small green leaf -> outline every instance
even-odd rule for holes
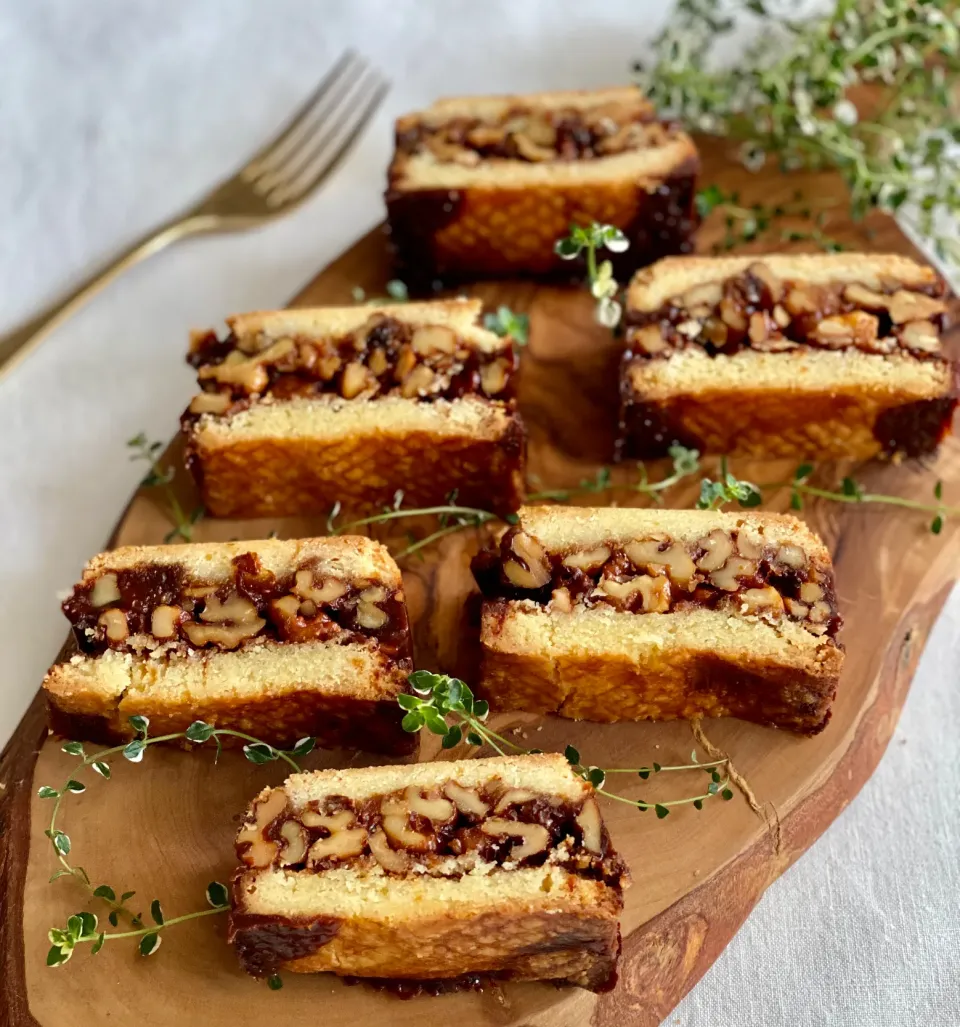
[[[652,768],[655,773],[659,773],[662,768],[660,764],[653,761]]]
[[[862,495],[862,489],[856,481],[850,477],[845,477],[842,481],[842,491],[843,495],[857,498],[858,500]]]
[[[701,218],[705,218],[718,206],[723,205],[726,201],[725,195],[718,185],[711,185],[696,192],[695,202],[697,211]]]
[[[95,761],[91,766],[95,772],[105,779],[110,779],[111,773],[110,765],[103,761]]]
[[[61,877],[66,876],[72,876],[72,871],[67,869],[59,869],[50,877],[48,883],[53,883]]]
[[[419,712],[410,711],[404,716],[401,722],[401,726],[403,730],[409,733],[416,733],[424,726],[424,720],[422,716]]]
[[[601,768],[595,767],[590,767],[585,776],[586,780],[595,788],[601,788],[605,780],[605,773]]]
[[[121,896],[121,902],[124,903],[126,902],[135,895],[135,891],[124,892]]]
[[[937,500],[941,500],[943,492],[943,482],[938,480],[934,487],[934,495]]]
[[[460,743],[462,739],[462,731],[460,725],[456,725],[449,728],[443,738],[442,745],[442,749],[451,749]]]
[[[692,804],[696,810],[703,810],[703,800],[698,798],[694,800]]]
[[[721,779],[721,775],[717,769],[713,769],[711,772],[711,776],[713,781],[719,783]]]
[[[117,927],[119,923],[119,915],[117,911],[113,911],[109,914],[108,919],[110,923],[113,927]]]
[[[427,707],[422,711],[424,721],[429,731],[437,735],[445,735],[448,729],[446,722],[442,716],[433,708]]]
[[[721,793],[721,798],[726,801],[732,800],[733,796],[733,792],[729,788],[725,788]]]
[[[466,739],[469,744],[476,746],[480,746],[484,744],[483,740],[475,731],[471,731],[466,734]]]
[[[575,766],[580,764],[580,755],[577,749],[573,746],[568,744],[564,751],[564,755],[569,764]]]
[[[438,686],[443,680],[441,676],[425,670],[418,670],[408,676],[408,682],[416,693],[422,696],[432,695],[434,688]]]
[[[719,786],[716,781],[712,781],[708,786],[708,794],[714,795],[718,792]]]
[[[106,934],[101,931],[91,948],[91,955],[96,955],[101,949],[106,939]]]
[[[809,463],[805,463],[798,466],[794,474],[794,481],[803,482],[811,475],[814,469],[814,465]]]
[[[650,808],[650,804],[642,800],[638,799],[636,803],[638,810],[642,812],[646,812]]]
[[[665,806],[660,804],[656,804],[654,808],[658,819],[662,819],[669,815],[670,810]]]
[[[87,940],[95,936],[97,932],[98,918],[91,912],[82,912],[78,914],[82,924],[81,931],[79,936],[80,940]]]
[[[145,745],[143,741],[139,739],[134,739],[126,745],[122,751],[122,755],[131,762],[138,763],[142,761],[143,756],[145,749]]]
[[[73,778],[66,783],[66,790],[75,793],[81,793],[86,790],[86,786]]]
[[[474,716],[481,721],[485,721],[489,713],[489,705],[486,700],[479,699],[474,701],[472,711]]]
[[[397,695],[397,702],[405,711],[412,711],[417,709],[421,704],[422,700],[415,696],[405,693]]]
[[[207,900],[211,907],[216,908],[222,907],[229,904],[229,896],[228,891],[225,885],[218,881],[214,881],[207,885],[206,894]]]
[[[149,956],[156,952],[161,943],[161,938],[159,934],[154,932],[143,936],[139,943],[139,951],[141,956]]]
[[[150,911],[151,909],[151,915],[155,923],[162,926],[164,922],[164,919],[160,902],[157,898],[151,904]]]
[[[803,501],[800,493],[793,489],[791,493],[790,508],[796,511],[801,511],[803,508]]]
[[[543,754],[543,750],[536,748],[532,748],[527,751],[528,756],[529,755]]]
[[[101,885],[96,888],[92,894],[96,897],[103,898],[112,902],[116,900],[116,895],[113,889],[107,885]]]
[[[66,963],[72,955],[72,947],[64,948],[54,945],[49,949],[46,959],[46,965],[49,967],[57,967]]]
[[[136,732],[146,735],[149,725],[149,717],[142,715],[134,715],[129,718],[129,722]]]
[[[256,742],[245,745],[242,750],[246,758],[251,762],[257,765],[262,765],[278,759],[279,755],[276,749],[264,742]]]
[[[75,941],[79,939],[83,928],[83,921],[79,915],[76,914],[69,917],[67,921],[67,934],[70,941]]]
[[[303,737],[298,740],[292,750],[292,755],[299,757],[307,755],[315,749],[317,740],[313,737]]]
[[[63,856],[68,855],[71,849],[71,844],[69,836],[58,830],[52,836],[52,842],[56,851]]]
[[[567,237],[557,241],[554,248],[555,253],[562,259],[567,260],[573,259],[577,257],[581,251],[582,247],[581,243],[577,242],[571,237]]]
[[[190,724],[186,730],[185,735],[188,740],[198,743],[202,743],[208,740],[214,734],[215,727],[201,720],[197,720]]]
[[[463,684],[459,679],[451,678],[447,684],[447,694],[446,703],[451,708],[458,706],[460,704],[462,685]]]
[[[649,768],[642,768],[637,771],[639,777],[643,780],[647,780],[649,777],[651,772]]]
[[[932,533],[936,535],[941,533],[944,523],[942,515],[938,514],[931,523],[930,529]]]
[[[70,941],[69,936],[66,931],[52,927],[48,932],[48,939],[52,944],[62,946],[66,944]]]
[[[409,295],[407,285],[402,281],[398,279],[393,279],[386,283],[386,291],[389,297],[398,302],[405,302],[409,300]]]
[[[78,741],[69,741],[63,745],[61,751],[70,755],[82,757],[85,755],[82,743]]]
[[[282,989],[283,983],[281,976],[278,974],[273,974],[268,979],[268,986],[270,990],[275,991]]]
[[[41,786],[38,790],[38,796],[41,798],[55,798],[60,795],[60,791],[48,786]]]

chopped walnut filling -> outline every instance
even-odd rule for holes
[[[484,550],[474,559],[473,570],[485,598],[530,599],[558,614],[571,614],[575,607],[610,607],[619,611],[647,614],[675,612],[698,606],[720,609],[773,622],[785,617],[797,621],[814,634],[834,636],[841,625],[830,568],[810,559],[800,547],[787,543],[759,542],[740,531],[713,530],[694,542],[681,542],[664,535],[548,555],[538,540],[515,525],[504,534],[497,549]]]
[[[613,853],[594,797],[576,803],[525,789],[509,788],[498,779],[479,786],[466,786],[453,781],[425,792],[415,787],[358,801],[336,795],[299,809],[291,809],[278,788],[256,803],[237,837],[237,855],[246,866],[318,871],[348,862],[381,869],[387,873],[418,873],[455,878],[470,872],[555,862],[578,874],[595,878],[617,878],[623,866]]]
[[[855,349],[872,354],[906,353],[920,359],[938,359],[941,355],[940,336],[947,312],[944,283],[939,280],[925,291],[907,288],[895,281],[873,282],[870,286],[837,282],[822,285],[779,279],[765,263],[757,260],[742,273],[722,281],[696,285],[654,312],[628,312],[628,356],[646,358],[664,356],[693,347],[701,347],[708,355],[729,354],[748,348],[764,352],[782,352],[804,348],[835,350]]]
[[[439,325],[414,326],[376,312],[350,335],[331,339],[282,338],[274,341],[262,335],[237,340],[232,334],[221,342],[212,332],[193,338],[189,361],[196,369],[203,392],[193,398],[187,416],[222,415],[241,408],[253,398],[268,395],[281,399],[332,393],[349,400],[394,395],[423,400],[455,399],[471,393],[507,402],[512,396],[511,382],[517,360],[510,344],[488,353],[460,338],[452,329]]]
[[[552,110],[515,107],[493,121],[459,116],[437,126],[416,123],[398,132],[397,149],[409,154],[428,154],[439,163],[474,167],[482,161],[509,160],[536,163],[594,159],[662,145],[677,134],[672,125],[655,121],[646,105],[612,102],[585,109],[561,108]]]
[[[148,565],[107,573],[77,586],[63,605],[82,651],[98,653],[110,648],[131,651],[179,651],[204,648],[230,649],[267,640],[294,642],[331,639],[346,642],[375,638],[380,646],[402,658],[409,657],[408,627],[402,594],[366,580],[345,581],[321,572],[314,561],[306,563],[287,575],[277,576],[263,568],[254,552],[235,557],[233,574],[229,581],[207,582],[189,579],[180,565]]]

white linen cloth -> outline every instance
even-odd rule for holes
[[[74,582],[85,559],[101,547],[144,468],[129,462],[125,441],[143,429],[150,438],[169,439],[191,391],[192,375],[182,360],[189,327],[219,324],[228,312],[280,305],[350,243],[380,220],[393,117],[444,94],[617,84],[663,22],[669,5],[643,0],[609,0],[602,5],[566,0],[356,0],[350,2],[199,0],[0,0],[0,127],[0,186],[4,225],[0,261],[1,329],[14,326],[157,222],[190,203],[266,141],[345,47],[353,44],[391,77],[394,88],[375,122],[327,188],[294,215],[260,231],[182,244],[128,274],[43,343],[39,350],[0,383],[0,536],[4,543],[0,620],[0,743],[12,733],[66,632],[56,594]],[[960,1025],[960,832],[958,826],[960,693],[958,687],[960,596],[954,595],[931,640],[894,741],[875,777],[819,844],[772,888],[722,958],[666,1022],[687,1027]]]

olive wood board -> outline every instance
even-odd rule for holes
[[[35,795],[40,784],[61,787],[75,763],[46,732],[42,700],[35,700],[1,759],[0,789],[0,1022],[54,1026],[94,1017],[102,1023],[167,1025],[275,1022],[280,1015],[295,1023],[422,1025],[439,1019],[464,1025],[657,1025],[712,964],[767,887],[820,835],[868,779],[890,738],[925,641],[957,573],[960,523],[948,520],[940,536],[929,532],[929,517],[902,509],[809,502],[802,515],[824,536],[834,556],[847,657],[832,720],[824,733],[809,739],[731,719],[703,722],[708,739],[730,756],[763,810],[758,816],[739,792],[730,803],[713,798],[699,813],[687,805],[663,820],[624,804],[603,800],[606,822],[633,875],[622,920],[623,953],[618,986],[604,995],[532,982],[406,1001],[326,975],[286,975],[279,993],[243,975],[225,939],[225,916],[212,916],[169,929],[156,956],[141,958],[131,940],[110,941],[95,958],[83,945],[65,967],[46,969],[47,931],[81,908],[107,913],[73,881],[47,882],[57,865],[45,834],[51,807]],[[115,758],[109,783],[88,772],[86,794],[67,796],[59,824],[73,839],[72,857],[97,882],[136,892],[144,910],[158,896],[168,918],[203,906],[208,881],[229,879],[239,815],[259,789],[284,777],[282,765],[252,766],[236,752],[225,752],[215,768],[209,746],[193,753],[151,747],[139,766]],[[535,488],[567,487],[610,463],[615,415],[618,342],[594,320],[591,300],[584,289],[515,281],[480,284],[462,291],[531,314],[530,341],[522,357],[519,402],[530,436],[530,471]],[[404,561],[405,588],[414,626],[418,666],[461,673],[470,682],[476,666],[476,627],[465,611],[478,533],[464,530]],[[572,742],[586,762],[614,768],[687,762],[694,742],[688,723],[599,724],[494,712],[492,724],[526,746],[558,751]],[[704,182],[741,190],[743,201],[786,202],[796,190],[841,203],[827,230],[850,246],[881,251],[914,252],[893,222],[878,215],[860,226],[848,222],[841,183],[829,174],[747,174],[716,145],[704,146]],[[851,471],[869,489],[928,501],[936,478],[944,481],[944,501],[960,502],[960,444],[950,439],[935,461],[820,468],[820,480],[833,483]],[[349,303],[355,286],[380,296],[391,273],[381,229],[370,232],[302,291],[295,305]],[[325,516],[271,521],[200,521],[194,535],[202,540],[324,534]],[[110,544],[158,543],[170,528],[159,490],[141,490],[124,514]],[[693,770],[641,780],[630,774],[611,779],[624,795],[657,801],[705,791],[706,775]],[[793,464],[733,461],[734,473],[763,483],[791,477]],[[315,752],[305,766],[366,765],[375,757]],[[666,494],[667,506],[690,506],[699,483],[692,478]],[[621,490],[577,501],[644,503],[643,497]],[[182,470],[175,484],[187,509],[197,501]],[[701,250],[720,237],[722,226],[709,222],[701,232]],[[788,489],[770,496],[766,508],[787,510]],[[436,738],[424,738],[421,759],[438,755]],[[615,469],[614,481],[635,480],[635,467]],[[654,480],[670,469],[659,461],[648,468]],[[439,758],[475,755],[463,746]],[[167,456],[180,461],[176,441]]]

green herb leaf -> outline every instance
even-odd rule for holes
[[[88,940],[96,935],[98,923],[98,918],[91,912],[82,912],[78,914],[81,923],[81,930],[79,936],[79,940]]]
[[[121,896],[121,902],[124,903],[126,902],[135,895],[135,891],[124,892]]]
[[[389,297],[397,302],[408,302],[409,296],[407,285],[402,281],[398,279],[393,279],[386,283],[386,291]]]
[[[568,763],[573,766],[576,766],[580,764],[580,755],[577,749],[573,746],[568,744],[564,751],[564,755]]]
[[[78,741],[68,741],[61,747],[61,751],[70,755],[81,757],[85,755],[82,743]]]
[[[404,716],[401,722],[401,726],[404,731],[410,733],[417,733],[424,725],[424,720],[419,711],[411,711]]]
[[[715,781],[711,781],[707,789],[709,794],[713,795],[717,793],[719,789],[719,784]]]
[[[469,744],[476,746],[480,746],[484,744],[483,740],[475,731],[471,731],[466,734],[466,739]]]
[[[96,955],[101,949],[106,939],[106,934],[101,931],[91,948],[91,955]]]
[[[111,776],[111,768],[105,761],[96,761],[91,764],[93,770],[99,775],[105,779],[109,780]]]
[[[275,991],[282,989],[283,983],[281,976],[278,974],[274,974],[269,977],[267,982],[270,990]]]
[[[863,490],[855,480],[850,477],[845,477],[842,481],[842,491],[843,495],[853,497],[860,499],[863,494]]]
[[[117,927],[119,923],[119,915],[117,911],[112,911],[108,916],[108,920],[113,927]]]
[[[649,768],[642,768],[637,771],[639,777],[643,780],[647,780],[649,777],[651,772]]]
[[[699,811],[703,809],[703,800],[698,798],[694,800],[692,804],[695,809]]]
[[[814,469],[814,464],[806,463],[798,466],[795,471],[794,476],[794,481],[799,482],[805,482],[807,478],[811,475]]]
[[[449,728],[443,738],[442,745],[442,749],[451,749],[460,743],[462,739],[462,729],[458,724]]]
[[[442,680],[441,676],[425,670],[418,670],[409,675],[408,682],[416,693],[422,696],[431,695],[436,687],[441,684]]]
[[[69,838],[63,831],[57,830],[52,834],[52,842],[56,851],[61,855],[68,855],[71,848],[71,843]]]
[[[46,959],[46,965],[49,967],[57,967],[65,964],[71,958],[73,951],[72,946],[65,948],[55,945],[49,949]]]
[[[601,768],[595,767],[589,767],[585,775],[585,779],[595,788],[600,788],[604,784],[605,778],[605,773]]]
[[[140,940],[139,945],[139,951],[140,955],[145,957],[154,954],[160,946],[162,940],[159,934],[154,932],[143,936]]]
[[[652,766],[654,773],[659,773],[662,768],[660,764],[656,762],[653,762]]]
[[[721,798],[726,801],[732,800],[733,796],[733,792],[729,788],[725,788],[721,793]]]
[[[930,529],[932,533],[936,535],[941,533],[944,523],[942,515],[937,514],[931,523]]]
[[[158,899],[155,899],[151,904],[151,915],[155,923],[162,926],[164,921],[161,905]]]
[[[654,808],[658,819],[663,819],[670,814],[670,810],[665,806],[660,804],[656,804]]]
[[[203,721],[197,720],[190,724],[185,731],[185,735],[188,740],[198,743],[202,743],[208,740],[213,734],[215,730],[214,726]]]
[[[122,751],[122,755],[131,762],[136,763],[141,762],[145,749],[145,743],[139,739],[134,739],[126,745]]]
[[[73,793],[81,793],[86,790],[86,786],[74,779],[72,779],[67,782],[65,789]]]
[[[227,906],[229,903],[229,894],[225,885],[217,881],[213,881],[206,887],[206,898],[211,907],[216,908]]]
[[[292,756],[300,757],[307,755],[315,749],[317,740],[313,737],[303,737],[297,741],[292,750]]]
[[[38,790],[38,796],[41,798],[57,798],[61,793],[57,790],[48,786],[41,786]]]
[[[937,500],[941,500],[943,493],[943,485],[942,481],[938,480],[935,484],[934,489],[934,495]]]
[[[96,897],[103,898],[111,902],[116,901],[116,895],[113,889],[107,885],[101,885],[96,888],[92,894]]]
[[[422,700],[415,696],[404,693],[397,696],[397,702],[404,710],[411,711],[417,709],[420,705]]]
[[[243,747],[243,753],[247,760],[257,765],[262,765],[278,759],[279,755],[278,751],[268,744],[263,742],[257,742],[253,743],[249,743]]]
[[[69,917],[67,921],[67,928],[66,932],[69,940],[73,942],[79,940],[83,927],[83,921],[79,915],[76,914]]]
[[[475,717],[481,721],[483,721],[487,719],[489,712],[489,706],[486,700],[477,699],[473,703],[473,707],[472,712]]]

